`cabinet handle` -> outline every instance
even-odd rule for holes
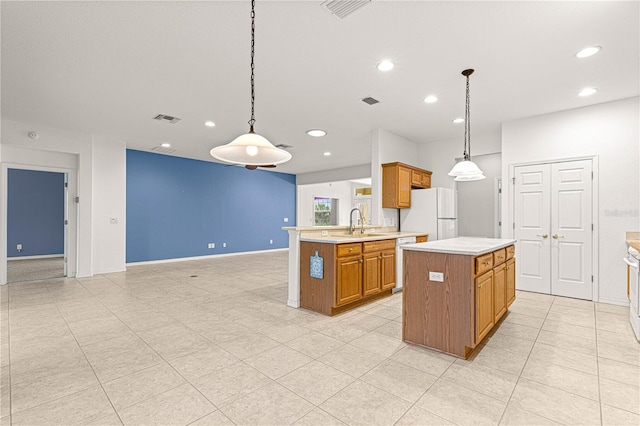
[[[347,251],[352,252],[353,250],[353,248],[349,248],[349,250]]]
[[[483,264],[483,266],[488,266],[489,264],[489,262],[488,261],[484,261]]]
[[[363,263],[363,260],[361,259],[360,258],[359,263]]]

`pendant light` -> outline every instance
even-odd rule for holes
[[[465,126],[463,160],[455,164],[454,166],[448,174],[450,176],[454,176],[456,181],[472,181],[481,180],[486,178],[483,173],[475,163],[470,160],[471,153],[470,144],[470,106],[469,83],[469,77],[475,71],[472,69],[467,69],[461,72],[466,78],[465,118],[464,120]]]
[[[258,167],[275,167],[275,165],[289,161],[292,157],[290,153],[273,145],[264,137],[254,132],[255,114],[255,86],[254,81],[255,77],[254,72],[255,66],[254,62],[255,48],[255,0],[251,1],[251,77],[250,81],[251,85],[251,117],[248,123],[250,126],[249,132],[238,137],[228,144],[215,147],[209,153],[216,159],[226,163],[245,165],[245,167],[252,170]]]

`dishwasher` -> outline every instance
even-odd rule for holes
[[[396,239],[396,285],[393,289],[393,293],[395,293],[402,290],[403,284],[403,251],[401,248],[402,245],[416,243],[416,236],[411,236],[409,237],[400,237]]]

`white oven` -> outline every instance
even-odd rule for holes
[[[623,259],[628,268],[628,295],[630,303],[630,321],[637,339],[640,341],[640,301],[639,280],[640,272],[639,268],[640,260],[640,253],[632,247],[629,247],[627,257]]]

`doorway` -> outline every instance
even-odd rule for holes
[[[6,282],[10,283],[67,277],[69,211],[69,173],[61,171],[37,170],[10,167],[6,169],[6,199],[7,237],[6,248],[7,258],[6,269],[7,273]]]
[[[517,289],[522,290],[589,300],[594,300],[593,265],[594,240],[593,163],[591,159],[577,160],[514,166],[514,237],[517,241]]]

